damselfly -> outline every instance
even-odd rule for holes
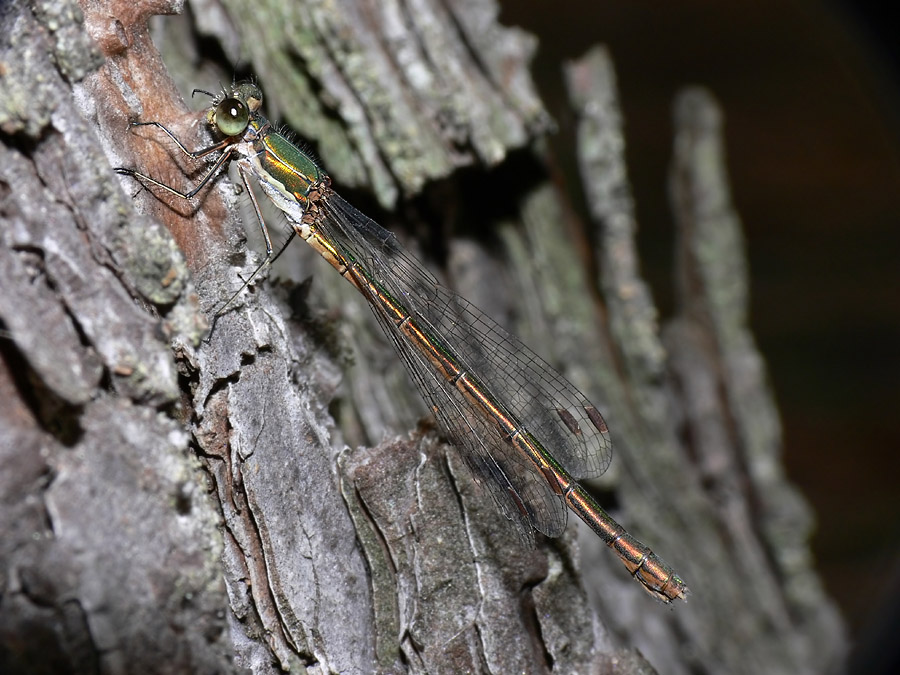
[[[285,213],[295,233],[309,244],[365,297],[446,435],[458,447],[468,465],[484,482],[504,514],[530,538],[533,529],[550,537],[560,536],[566,526],[568,506],[597,533],[649,593],[663,602],[685,597],[689,589],[673,569],[614,521],[574,479],[602,475],[612,458],[608,428],[599,411],[563,376],[472,304],[443,286],[394,237],[331,190],[329,177],[308,155],[275,129],[261,113],[262,93],[256,85],[243,82],[214,97],[206,121],[221,140],[208,148],[193,152],[159,122],[134,123],[138,126],[155,126],[169,136],[186,156],[196,159],[222,152],[196,187],[185,193],[129,168],[116,171],[189,200],[233,159],[254,206],[266,244],[267,256],[260,269],[277,257],[249,181],[254,176],[264,193]]]

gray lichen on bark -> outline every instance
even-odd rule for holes
[[[581,170],[591,229],[580,229],[565,190],[542,177],[550,160],[534,142],[552,127],[527,72],[535,41],[520,31],[498,26],[496,5],[488,0],[388,2],[191,2],[194,23],[162,30],[194,61],[166,61],[183,78],[195,63],[212,72],[194,40],[217,40],[231,60],[248,62],[266,93],[267,112],[312,140],[335,179],[428,222],[412,195],[423,193],[447,212],[478,213],[484,196],[465,189],[462,166],[488,185],[496,168],[524,160],[530,187],[496,195],[512,206],[479,221],[495,238],[476,232],[448,241],[440,277],[523,337],[602,408],[617,441],[614,469],[594,486],[617,497],[615,515],[677,567],[695,593],[671,612],[650,600],[595,537],[574,534],[525,548],[452,449],[420,418],[425,412],[355,290],[323,265],[303,293],[257,280],[218,321],[208,343],[200,341],[210,318],[259,262],[245,247],[233,187],[224,178],[187,204],[114,177],[111,165],[134,166],[183,189],[210,166],[188,162],[161,134],[128,123],[158,119],[194,149],[211,143],[200,112],[187,109],[149,36],[151,15],[181,10],[181,2],[9,2],[0,13],[0,322],[0,417],[0,563],[0,665],[19,670],[38,661],[107,672],[312,670],[316,672],[651,672],[819,672],[844,649],[841,621],[820,587],[808,556],[809,511],[780,471],[778,418],[746,320],[747,279],[739,224],[727,193],[718,108],[706,92],[686,92],[677,103],[672,189],[679,230],[679,313],[661,327],[633,244],[636,222],[624,161],[624,138],[611,63],[599,50],[566,68],[572,106],[578,113]]]

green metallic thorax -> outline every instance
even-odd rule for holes
[[[285,137],[271,128],[266,119],[260,116],[255,116],[250,125],[252,130],[257,132],[257,138],[251,143],[258,153],[255,158],[259,168],[283,187],[284,191],[294,196],[304,206],[311,188],[325,177],[325,174],[311,158]]]

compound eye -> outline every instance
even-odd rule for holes
[[[215,122],[220,131],[227,136],[235,136],[241,134],[247,127],[249,123],[249,112],[247,104],[243,101],[235,97],[227,97],[220,102],[216,108]]]

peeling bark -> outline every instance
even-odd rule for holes
[[[842,621],[820,587],[809,558],[810,510],[782,475],[778,417],[746,319],[747,278],[739,223],[727,193],[719,113],[709,93],[689,90],[678,99],[671,189],[679,231],[679,313],[662,327],[640,272],[614,79],[607,55],[597,50],[566,69],[572,105],[580,116],[579,158],[593,231],[580,231],[563,188],[547,180],[548,162],[537,142],[552,126],[527,73],[534,39],[498,23],[490,1],[191,2],[192,22],[166,24],[158,41],[179,47],[185,61],[159,55],[148,26],[153,15],[181,10],[180,2],[16,1],[0,10],[0,427],[0,667],[3,671],[208,672],[301,670],[317,672],[654,672],[815,673],[839,661],[845,645]],[[617,500],[614,515],[676,567],[694,591],[688,603],[666,609],[646,596],[595,536],[571,527],[562,538],[525,547],[457,456],[421,419],[424,409],[355,291],[328,268],[313,271],[313,285],[254,283],[219,319],[207,342],[208,321],[253,270],[259,258],[246,248],[232,184],[222,178],[189,202],[146,190],[113,174],[112,166],[136,167],[181,189],[196,183],[211,165],[187,160],[157,129],[128,127],[130,121],[160,120],[193,149],[211,144],[201,113],[186,108],[170,75],[202,70],[208,87],[212,65],[197,45],[201,36],[258,73],[269,113],[313,140],[338,183],[365,190],[423,227],[470,219],[471,229],[444,242],[443,277],[558,367],[602,409],[617,442],[614,468],[593,487]],[[597,245],[597,280],[584,247],[590,239]]]

